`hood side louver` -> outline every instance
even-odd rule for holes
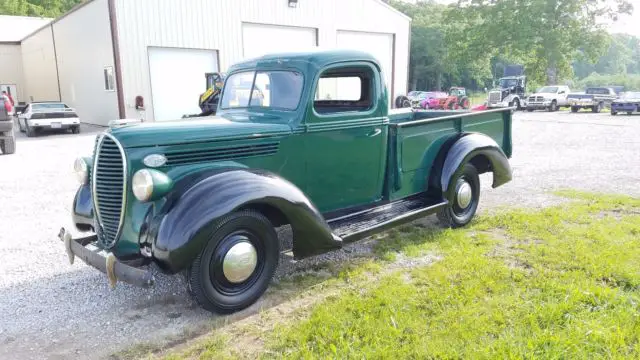
[[[279,146],[279,142],[271,142],[267,143],[232,146],[216,148],[194,150],[172,151],[165,153],[167,160],[167,166],[172,166],[205,162],[218,161],[243,158],[259,156],[267,156],[277,153]]]

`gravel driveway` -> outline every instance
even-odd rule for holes
[[[138,342],[160,340],[217,318],[199,309],[187,296],[182,278],[159,276],[155,289],[143,290],[120,283],[115,291],[109,290],[104,276],[77,260],[74,266],[69,265],[61,243],[56,236],[61,226],[70,227],[70,207],[77,185],[72,172],[72,162],[78,156],[90,153],[97,129],[85,129],[81,135],[52,134],[30,139],[19,133],[16,155],[0,156],[0,300],[0,359],[41,359],[100,358]],[[546,191],[562,188],[569,188],[640,195],[640,116],[612,116],[606,114],[561,112],[516,113],[514,120],[514,155],[511,162],[514,170],[514,181],[494,191],[490,187],[490,175],[483,175],[483,189],[480,212],[485,212],[500,205],[521,206],[543,206],[557,201]],[[281,277],[328,258],[349,258],[354,252],[367,251],[366,245],[356,244],[349,249],[293,264],[285,261],[279,273]]]

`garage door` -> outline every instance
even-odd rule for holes
[[[317,32],[315,28],[295,27],[248,23],[243,23],[242,27],[243,39],[243,56],[246,58],[251,58],[274,52],[301,51],[305,51],[317,46]]]
[[[153,119],[157,121],[180,119],[184,114],[196,114],[201,112],[198,104],[199,96],[206,90],[205,73],[218,71],[217,54],[215,50],[186,49],[150,47],[148,50],[153,109]]]
[[[384,74],[386,83],[389,88],[389,96],[391,99],[393,60],[393,34],[350,31],[341,30],[337,32],[337,37],[336,41],[339,48],[345,48],[369,52],[378,60],[382,67]]]

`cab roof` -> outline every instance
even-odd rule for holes
[[[275,68],[290,67],[302,69],[316,70],[334,63],[349,61],[365,61],[374,63],[380,69],[379,61],[369,53],[361,51],[342,49],[333,49],[331,50],[315,50],[300,52],[289,52],[273,53],[250,59],[237,63],[230,67],[229,73],[239,70],[257,68]]]

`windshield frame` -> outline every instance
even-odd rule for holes
[[[254,110],[258,109],[265,110],[274,110],[279,111],[294,112],[299,110],[305,90],[306,78],[303,72],[296,69],[287,69],[279,68],[275,69],[265,68],[245,68],[232,73],[228,74],[225,79],[219,102],[220,109],[225,111],[246,110]],[[261,106],[251,105],[251,104],[255,90],[261,90],[256,87],[256,83],[257,75],[261,73],[269,74],[275,72],[280,72],[295,73],[302,77],[302,82],[299,94],[295,108],[289,108],[270,106]],[[228,80],[234,76],[248,73],[253,73],[252,83],[247,104],[247,106],[243,106],[231,107],[233,106],[224,107],[223,102],[224,96],[230,83]]]

